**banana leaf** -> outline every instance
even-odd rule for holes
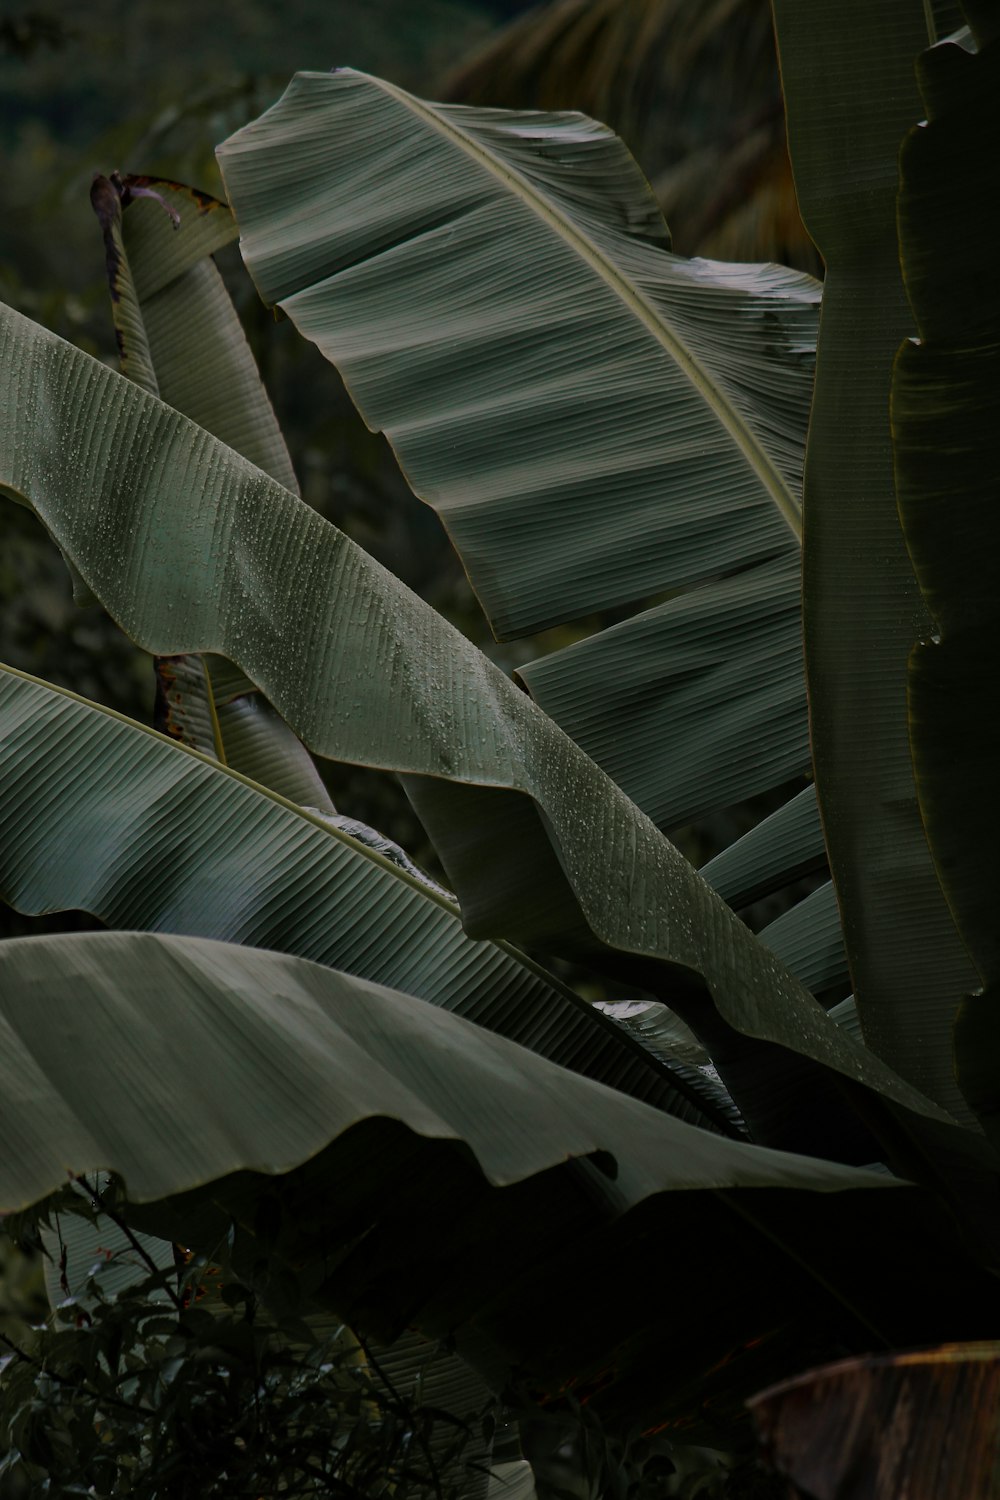
[[[574,114],[524,114],[430,104],[378,79],[343,69],[331,75],[298,74],[278,103],[218,149],[227,193],[240,224],[242,253],[265,302],[280,306],[338,367],[369,426],[385,431],[415,492],[439,510],[497,635],[523,634],[696,584],[702,586],[522,671],[539,702],[661,827],[748,796],[808,767],[807,727],[799,632],[798,542],[801,475],[820,287],[811,278],[773,266],[725,265],[673,257],[655,199],[625,147],[606,127]]]
[[[909,728],[920,808],[937,871],[977,973],[957,1017],[954,1043],[958,1085],[996,1141],[998,1113],[996,1000],[1000,966],[996,916],[1000,883],[996,775],[1000,746],[993,700],[1000,658],[1000,613],[997,602],[997,421],[1000,393],[996,362],[1000,307],[993,283],[993,247],[1000,222],[994,201],[979,185],[993,169],[998,143],[995,101],[1000,80],[1000,43],[984,44],[993,22],[970,12],[980,38],[944,43],[922,55],[919,79],[929,120],[905,139],[902,153],[899,222],[903,277],[920,337],[900,347],[893,372],[892,413],[896,482],[905,539],[933,624],[909,659]]]
[[[603,127],[578,115],[530,115],[429,104],[377,79],[342,69],[333,75],[299,74],[278,104],[219,148],[220,167],[241,228],[241,251],[266,303],[279,306],[339,369],[369,426],[385,431],[415,492],[439,510],[498,636],[521,634],[669,590],[666,602],[521,668],[519,675],[542,708],[664,829],[789,781],[810,767],[802,658],[798,530],[802,467],[820,287],[811,278],[779,268],[718,265],[669,255],[654,199],[621,142]],[[828,955],[837,944],[811,904],[795,919],[806,945]],[[415,789],[414,804],[425,821],[437,818],[432,790]],[[467,798],[467,821],[480,823],[485,810]],[[761,1076],[761,1091],[776,1101],[780,1085]],[[790,869],[799,855],[778,849],[773,857]]]
[[[642,635],[642,655],[634,658],[635,630],[630,626],[597,637],[598,652],[610,658],[603,675],[595,671],[587,642],[570,655],[580,657],[582,692],[596,703],[597,744],[578,720],[568,725],[576,739],[622,782],[631,784],[615,763],[614,747],[640,748],[645,757],[668,728],[685,753],[670,760],[651,752],[648,762],[657,783],[667,762],[674,767],[674,803],[652,809],[660,822],[680,821],[704,809],[677,799],[710,784],[716,803],[755,791],[800,769],[808,758],[800,662],[797,550],[717,588],[687,594],[643,619],[652,622]],[[137,324],[154,371],[161,355],[157,328],[170,330],[162,355],[167,370],[199,362],[201,340],[212,338],[215,327],[233,370],[218,369],[219,383],[247,390],[252,411],[255,372],[237,321],[221,286],[214,317],[192,317],[182,293],[194,275],[181,246],[177,255],[184,274],[172,282],[170,320],[153,320],[147,341],[142,288],[148,278],[144,268],[154,246],[165,265],[187,230],[181,221],[176,236],[154,204],[141,200],[128,205],[122,228],[137,261],[134,273],[122,249],[115,255],[112,291],[116,310],[126,302],[135,310],[128,327],[118,318],[119,346],[127,353]],[[332,809],[308,757],[247,679],[237,672],[230,691],[220,688],[214,668],[206,684],[216,754],[252,777],[304,803]],[[761,1134],[762,1111],[749,1091],[765,1100],[770,1129],[784,1119],[780,1143],[795,1148],[795,1118],[786,1066],[757,1055],[757,1078],[743,1070],[741,1103]],[[182,735],[199,725],[180,685],[198,675],[178,659],[159,668],[170,713],[162,726]],[[212,387],[182,381],[171,402],[210,430],[220,433]],[[828,954],[832,942],[823,923],[810,935],[813,905],[806,905],[796,919],[797,945]],[[877,1150],[871,1143],[847,1145],[851,1130],[840,1145],[817,1143],[820,1154],[867,1158]],[[179,216],[191,206],[181,190],[160,183],[161,198]],[[722,695],[730,709],[727,729],[705,711],[706,694],[715,701]],[[117,194],[103,216],[115,231],[122,217]],[[671,658],[675,693],[662,688],[664,656]],[[696,787],[684,787],[680,762],[693,767]],[[265,397],[260,427],[266,432],[274,421]],[[646,797],[631,787],[648,808],[655,799],[654,784]],[[823,1108],[817,1095],[808,1102],[812,1116]],[[650,693],[649,672],[657,679],[658,691]],[[128,178],[120,200],[129,203]],[[204,737],[190,742],[205,749]],[[219,280],[213,266],[204,273]]]
[[[900,1322],[936,1328],[942,1318],[934,1299],[912,1297],[903,1246],[918,1227],[929,1235],[919,1277],[965,1263],[923,1194],[878,1175],[711,1137],[409,996],[288,956],[195,939],[128,932],[13,939],[0,946],[0,1113],[6,1150],[0,1163],[0,1202],[7,1210],[36,1201],[76,1174],[107,1168],[121,1177],[135,1214],[199,1235],[210,1211],[219,1223],[232,1213],[265,1267],[311,1253],[327,1270],[326,1294],[364,1334],[415,1325],[434,1338],[447,1331],[494,1385],[517,1370],[540,1385],[571,1376],[581,1391],[603,1369],[597,1407],[628,1403],[632,1422],[677,1419],[738,1428],[737,1392],[791,1358],[790,1323],[809,1308],[817,1343],[892,1338]],[[645,1280],[593,1274],[607,1252],[637,1253],[654,1242],[662,1246],[661,1276],[678,1255],[693,1268],[685,1299],[650,1300]],[[701,1290],[706,1264],[729,1266],[737,1318],[706,1333]],[[969,1285],[958,1277],[940,1291],[946,1314],[961,1331]],[[722,1350],[732,1351],[697,1398],[686,1384]],[[634,1387],[656,1345],[662,1378],[637,1399]],[[874,1226],[905,1264],[890,1271]],[[746,1251],[733,1262],[730,1237],[736,1224]],[[578,1333],[562,1345],[563,1329],[574,1319]],[[676,1362],[661,1358],[667,1332]],[[748,1297],[748,1275],[759,1279],[757,1296]],[[680,1358],[697,1347],[694,1371]]]
[[[324,755],[408,772],[473,936],[534,940],[565,951],[615,953],[652,963],[665,989],[694,987],[706,1022],[715,1010],[739,1032],[784,1046],[929,1118],[949,1118],[847,1038],[603,772],[479,652],[329,524],[217,440],[121,377],[10,310],[0,312],[0,483],[31,506],[124,630],[156,654],[216,651],[246,671],[309,747]]]
[[[789,147],[803,219],[825,260],[827,270],[805,478],[803,603],[807,678],[810,688],[815,779],[859,1015],[868,1045],[920,1089],[965,1121],[973,1118],[954,1080],[950,1037],[959,1001],[976,979],[939,884],[917,804],[908,734],[906,690],[909,652],[931,628],[901,531],[893,475],[889,406],[892,365],[900,342],[915,330],[900,274],[896,213],[899,142],[923,115],[912,63],[927,41],[926,13],[919,4],[818,3],[806,9],[788,0],[775,0],[775,18],[788,120]]]
[[[7,834],[0,847],[0,897],[23,912],[84,909],[114,927],[195,935],[287,952],[399,989],[469,1018],[557,1061],[713,1131],[740,1136],[739,1118],[723,1090],[694,1070],[673,1067],[510,947],[468,939],[454,903],[441,891],[351,834],[350,828],[304,809],[116,714],[8,669],[0,668],[0,730],[6,749],[0,773],[0,813]]]
[[[746,906],[801,877],[826,868],[826,852],[816,799],[814,785],[810,785],[701,868],[702,875],[732,907]]]
[[[774,952],[813,994],[818,995],[845,984],[849,978],[836,895],[832,882],[827,882],[759,931],[757,936],[764,945]]]

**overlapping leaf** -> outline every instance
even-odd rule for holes
[[[0,851],[0,896],[23,912],[86,909],[111,926],[222,939],[294,954],[404,991],[463,1015],[560,1063],[712,1130],[738,1135],[736,1116],[724,1093],[692,1069],[672,1069],[578,997],[512,950],[467,938],[452,902],[328,820],[304,810],[116,715],[7,669],[0,669],[0,731],[5,749],[0,774],[0,817],[7,832]]]
[[[819,287],[808,278],[772,267],[720,266],[670,256],[651,231],[656,205],[622,144],[607,130],[579,116],[510,114],[431,105],[350,71],[297,77],[280,103],[220,149],[220,161],[241,226],[241,249],[266,301],[276,302],[340,369],[369,425],[385,429],[416,492],[440,510],[498,633],[521,633],[659,590],[697,583],[665,603],[521,669],[520,675],[540,704],[660,827],[668,828],[785,782],[810,764],[801,646],[798,509]],[[801,851],[782,847],[785,824],[774,822],[767,878],[793,879]],[[811,906],[797,917],[802,946],[830,951],[827,926],[810,935]],[[814,962],[802,972],[823,979]]]
[[[863,1050],[854,1047],[604,773],[472,646],[337,531],[246,461],[149,395],[8,309],[0,317],[0,481],[32,507],[124,629],[155,653],[217,650],[256,681],[306,743],[321,754],[410,772],[473,934],[543,938],[552,948],[618,951],[669,966],[658,973],[705,986],[719,1011],[738,1031],[775,1041],[921,1112],[941,1115]]]
[[[604,678],[595,673],[587,643],[569,655],[580,658],[580,674],[571,698],[597,703],[593,735],[580,721],[568,723],[574,737],[625,784],[635,780],[619,772],[616,751],[641,755],[653,775],[648,789],[631,788],[650,809],[665,765],[655,743],[669,731],[684,750],[674,758],[675,801],[653,809],[659,822],[676,822],[705,809],[682,799],[710,791],[715,803],[724,803],[796,772],[807,756],[800,670],[797,551],[790,558],[762,566],[728,583],[677,600],[651,617],[632,671],[636,633],[629,625],[597,639],[610,650]],[[216,337],[223,353],[215,359],[218,384],[246,393],[248,413],[258,410],[262,432],[272,431],[273,419],[234,314],[220,285],[213,318],[191,317],[182,292],[195,275],[181,242],[188,228],[183,219],[176,235],[152,203],[140,199],[128,208],[122,228],[131,256],[115,251],[113,285],[120,346],[125,357],[135,336],[149,352],[145,362],[155,372],[162,357],[167,372],[199,363],[200,341]],[[227,692],[214,669],[207,687],[216,753],[240,770],[302,802],[324,807],[326,793],[293,736],[284,747],[281,722],[238,672]],[[183,376],[171,402],[217,435],[221,434],[214,387]],[[194,718],[182,687],[183,658],[160,666],[170,677],[166,726],[185,736]],[[181,274],[153,296],[148,341],[145,320],[148,259],[156,252],[160,282],[166,282],[174,245]],[[167,206],[191,216],[190,196],[168,183],[157,188]],[[772,1070],[757,1081],[772,1113],[781,1090]],[[649,673],[659,680],[668,657],[675,691],[650,692]],[[117,233],[120,214],[118,197],[113,195],[104,216]],[[706,706],[728,699],[726,729]],[[169,290],[172,300],[166,324],[155,308]],[[807,948],[811,907],[797,921]],[[119,312],[126,301],[134,312],[124,326]],[[684,784],[681,761],[692,769],[693,785]],[[766,742],[757,722],[762,711],[768,718]],[[758,1109],[744,1092],[744,1105],[753,1119]],[[203,271],[213,286],[219,281],[213,266]],[[819,933],[819,946],[829,947],[825,932]]]
[[[166,1201],[160,1214],[199,1234],[205,1224],[185,1204],[216,1202],[265,1235],[266,1255],[280,1254],[320,1233],[328,1265],[338,1264],[329,1290],[362,1325],[404,1318],[433,1334],[448,1331],[477,1349],[477,1362],[495,1377],[518,1363],[536,1379],[586,1376],[607,1360],[603,1398],[636,1399],[628,1380],[667,1325],[678,1344],[707,1336],[697,1296],[651,1317],[647,1291],[643,1337],[630,1324],[633,1306],[618,1278],[593,1276],[594,1253],[619,1245],[636,1253],[646,1235],[659,1233],[668,1208],[678,1246],[709,1223],[734,1218],[744,1226],[747,1267],[730,1265],[733,1288],[771,1266],[723,1338],[735,1353],[693,1398],[684,1362],[635,1401],[635,1416],[693,1415],[785,1359],[793,1315],[810,1306],[815,1335],[859,1341],[881,1324],[888,1336],[903,1304],[890,1296],[877,1315],[870,1290],[860,1310],[853,1301],[859,1280],[884,1292],[885,1263],[850,1227],[893,1215],[898,1235],[927,1218],[923,1199],[887,1178],[709,1136],[406,995],[291,957],[191,938],[110,933],[11,940],[0,947],[0,1113],[6,1149],[0,1167],[0,1202],[6,1209],[35,1201],[75,1174],[106,1167],[123,1177],[130,1203]],[[821,1225],[840,1268],[829,1281],[829,1255],[818,1278],[800,1269],[802,1236]],[[725,1235],[697,1240],[704,1262],[732,1261]],[[567,1317],[579,1323],[572,1349],[558,1343]],[[393,1274],[374,1297],[391,1239]],[[939,1225],[928,1248],[931,1259],[947,1241]],[[586,1359],[575,1365],[582,1331],[591,1345]]]

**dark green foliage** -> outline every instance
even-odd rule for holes
[[[364,1496],[390,1491],[399,1497],[449,1497],[464,1478],[461,1457],[474,1433],[463,1421],[421,1403],[419,1387],[403,1392],[379,1378],[378,1367],[336,1320],[296,1324],[292,1339],[232,1271],[225,1240],[210,1257],[175,1250],[175,1263],[160,1271],[134,1236],[131,1244],[99,1255],[78,1295],[66,1295],[44,1328],[27,1328],[18,1340],[3,1334],[0,1495],[130,1495],[136,1500],[239,1495]],[[69,1187],[34,1217],[82,1215],[112,1236],[124,1226],[108,1199],[90,1201]],[[113,1295],[105,1278],[126,1263],[132,1266],[132,1281]],[[37,1225],[23,1219],[15,1227],[27,1243],[37,1235]],[[64,1265],[59,1275],[65,1292],[71,1292]]]

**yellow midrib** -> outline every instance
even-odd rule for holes
[[[432,106],[384,80],[368,75],[358,74],[388,94],[452,142],[506,186],[515,188],[537,213],[596,272],[674,360],[738,446],[797,539],[801,540],[801,509],[782,475],[761,445],[756,435],[712,380],[687,344],[660,317],[654,308],[614,262],[601,254],[566,214],[561,212],[515,168],[498,163],[485,148],[435,111]]]

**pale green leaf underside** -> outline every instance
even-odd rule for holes
[[[5,747],[0,773],[0,821],[7,833],[0,847],[0,897],[25,913],[77,909],[93,913],[109,926],[201,936],[283,951],[378,982],[449,1009],[567,1066],[704,1127],[734,1133],[728,1099],[699,1078],[687,1084],[583,1001],[510,950],[468,938],[453,907],[344,832],[119,716],[8,669],[0,669],[0,733]]]
[[[348,1128],[373,1115],[401,1121],[419,1136],[467,1142],[486,1178],[495,1185],[511,1184],[570,1158],[606,1151],[617,1161],[616,1196],[623,1209],[655,1192],[692,1188],[781,1187],[827,1192],[885,1185],[869,1173],[713,1137],[538,1058],[534,1054],[414,998],[288,956],[196,939],[129,933],[104,933],[10,940],[0,946],[0,1115],[5,1148],[0,1165],[0,1205],[7,1210],[37,1201],[64,1183],[67,1175],[108,1168],[123,1176],[131,1199],[140,1202],[169,1196],[244,1169],[285,1172],[312,1157]]]
[[[864,1051],[853,1046],[609,778],[480,652],[333,527],[217,440],[100,364],[8,309],[0,317],[0,482],[30,505],[124,629],[155,654],[214,651],[237,663],[261,688],[307,745],[321,755],[408,772],[433,803],[430,829],[475,935],[522,939],[525,929],[556,947],[585,940],[671,964],[702,977],[718,1009],[740,1031],[782,1043],[923,1112],[934,1108]],[[493,822],[488,858],[467,815],[472,806]]]

